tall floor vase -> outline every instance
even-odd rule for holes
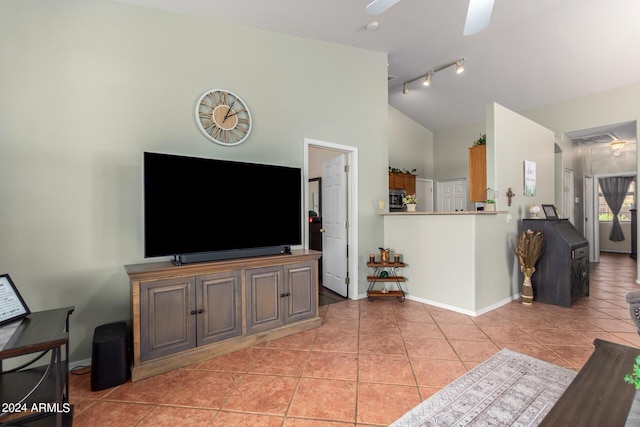
[[[533,274],[533,270],[530,275],[524,274],[524,278],[522,288],[521,295],[522,299],[522,303],[526,305],[531,305],[533,302],[533,290],[531,282],[531,275]]]

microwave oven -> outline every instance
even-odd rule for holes
[[[403,203],[403,199],[407,194],[405,190],[395,189],[389,189],[389,212],[399,212],[406,211],[406,207]]]

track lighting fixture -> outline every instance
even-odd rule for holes
[[[447,68],[456,65],[456,73],[459,74],[463,72],[464,70],[463,64],[466,58],[461,58],[452,62],[439,67],[411,80],[406,81],[403,85],[402,93],[407,95],[409,91],[408,84],[423,78],[423,86],[430,86],[432,75]]]

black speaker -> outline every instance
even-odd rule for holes
[[[126,322],[117,322],[96,327],[94,332],[92,350],[91,390],[96,391],[116,386],[122,384],[128,380],[130,376],[129,357],[129,334]]]

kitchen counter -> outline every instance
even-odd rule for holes
[[[509,211],[456,211],[450,212],[396,212],[384,214],[384,247],[390,249],[392,253],[399,253],[407,267],[402,270],[407,282],[403,284],[408,298],[447,309],[474,316],[481,314],[517,298],[519,294],[514,277],[518,272],[513,249],[513,220]]]

